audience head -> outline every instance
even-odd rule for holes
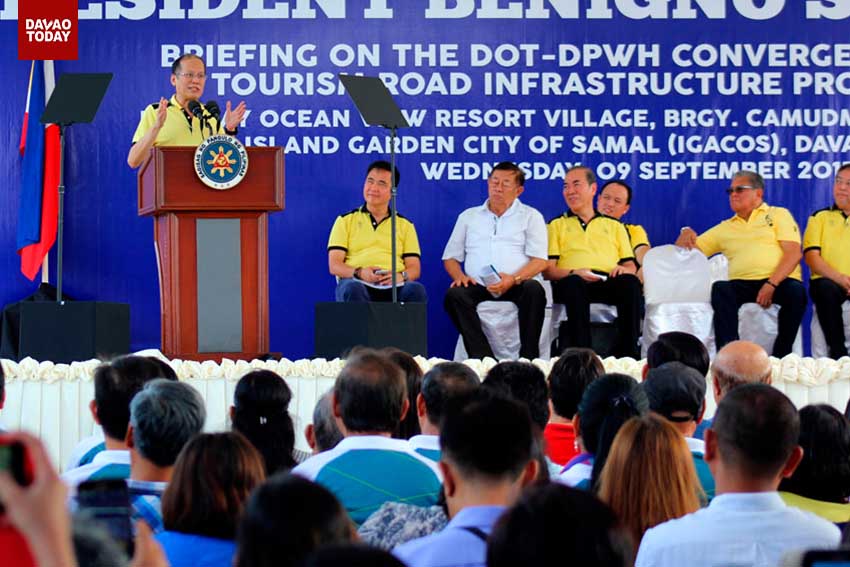
[[[646,364],[644,371],[644,377],[649,369],[658,367],[669,362],[679,362],[700,372],[703,377],[707,376],[710,364],[709,354],[704,344],[696,337],[688,333],[676,331],[660,334],[655,342],[650,345],[647,351]]]
[[[117,358],[96,368],[94,375],[94,399],[90,404],[91,411],[102,428],[106,437],[120,441],[125,441],[130,417],[130,407],[131,401],[147,382],[159,378],[176,380],[176,374],[168,364],[154,357],[146,357],[129,355]]]
[[[840,503],[846,503],[850,493],[850,423],[840,412],[828,405],[808,405],[799,411],[800,427],[799,444],[803,450],[803,457],[798,467],[790,477],[781,481],[780,490],[817,500]]]
[[[333,414],[332,402],[333,398],[333,390],[327,392],[319,399],[314,408],[312,419],[312,423],[307,425],[304,433],[308,444],[315,454],[332,449],[341,441],[343,437],[338,427]]]
[[[416,401],[417,414],[422,432],[428,434],[439,434],[440,426],[447,405],[458,396],[466,395],[480,386],[480,381],[477,375],[471,368],[464,364],[456,362],[442,362],[432,367],[424,376],[422,380],[421,391]]]
[[[628,528],[637,548],[646,530],[666,521],[697,511],[700,507],[699,494],[701,490],[691,453],[684,439],[673,425],[660,416],[649,414],[644,416],[630,419],[616,435],[600,478],[598,494],[600,499],[609,505]]]
[[[711,468],[720,492],[721,474],[726,484],[747,484],[749,491],[775,491],[781,477],[790,476],[802,457],[802,450],[798,444],[800,425],[798,414],[792,402],[780,391],[766,384],[748,384],[732,389],[720,402],[711,427],[705,433],[705,459]]]
[[[646,414],[648,410],[648,403],[645,393],[637,381],[626,375],[613,373],[603,375],[594,381],[587,387],[577,410],[576,431],[584,450],[594,456],[594,463],[590,486],[596,486],[613,440],[622,425],[630,418]]]
[[[411,409],[415,407],[417,397],[420,393],[423,376],[421,368],[413,356],[396,348],[384,348],[381,352],[401,368],[405,375],[408,401],[410,409],[394,434],[394,438],[408,439],[421,433],[419,422],[416,412]]]
[[[672,423],[684,435],[688,437],[692,436],[702,418],[705,408],[706,378],[700,372],[680,362],[669,362],[650,369],[642,385],[648,399],[650,410],[662,416]]]
[[[296,464],[292,455],[295,442],[294,425],[287,409],[293,395],[284,380],[277,374],[268,370],[255,370],[242,377],[236,387],[234,395],[234,404],[231,409],[233,429],[244,435],[259,451],[263,458],[267,475],[290,469]]]
[[[405,567],[403,563],[389,552],[379,549],[359,544],[350,544],[346,545],[333,545],[324,547],[311,554],[303,564],[304,567],[337,567],[343,565],[347,567]]]
[[[487,549],[487,567],[513,567],[519,565],[550,567],[573,565],[585,567],[625,567],[633,565],[634,551],[629,535],[619,524],[615,513],[591,494],[556,483],[531,486],[498,521],[489,537]]]
[[[458,480],[487,484],[508,482],[514,483],[530,470],[533,478],[537,467],[531,464],[533,457],[534,436],[528,410],[523,404],[500,394],[479,388],[463,398],[452,402],[443,419],[440,440],[442,459],[440,466],[444,471],[446,495],[451,498],[452,483]]]
[[[578,405],[587,386],[594,380],[604,373],[604,368],[599,358],[592,349],[584,348],[567,348],[560,355],[558,359],[552,367],[548,378],[549,394],[551,401],[551,406],[555,414],[566,419],[572,419],[576,413]]]
[[[166,530],[231,540],[235,538],[237,525],[251,491],[265,480],[265,469],[261,454],[256,449],[243,435],[233,432],[199,434],[185,445],[176,462],[172,478],[162,497],[162,514],[164,526]]]
[[[338,376],[333,389],[333,414],[341,420],[344,428],[343,435],[366,433],[393,434],[409,409],[404,375],[400,367],[379,352],[369,349],[359,349],[348,358],[347,363]]]
[[[133,399],[130,406],[131,414],[127,440],[128,445],[140,457],[160,468],[172,467],[183,447],[191,438],[202,430],[206,416],[204,402],[198,392],[188,384],[160,379],[149,381]]]
[[[541,431],[545,428],[549,418],[548,393],[544,374],[539,368],[528,362],[509,361],[499,363],[490,369],[482,383],[483,387],[518,401],[526,405],[530,413],[532,421]]]
[[[715,399],[719,403],[728,392],[736,387],[746,384],[760,383],[771,384],[772,366],[768,355],[762,347],[752,342],[740,340],[728,343],[718,351],[711,368],[713,380],[713,388]]]
[[[354,527],[345,510],[333,494],[320,485],[294,475],[277,474],[253,491],[248,501],[238,529],[237,551],[233,567],[293,567],[299,564],[312,552],[323,545],[351,542],[355,536]]]

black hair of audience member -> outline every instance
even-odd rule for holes
[[[591,478],[591,486],[595,489],[612,443],[621,426],[632,417],[645,415],[649,410],[649,403],[645,393],[638,382],[625,374],[611,373],[599,377],[586,388],[577,411],[579,418],[579,434],[585,449],[595,458]]]
[[[699,371],[704,377],[708,374],[710,363],[709,354],[704,344],[696,337],[688,333],[677,331],[673,331],[660,334],[655,342],[650,345],[647,351],[646,363],[649,368],[656,368],[667,362],[680,362]]]
[[[490,535],[487,548],[487,567],[513,567],[517,566],[552,567],[567,565],[586,567],[625,567],[633,565],[633,544],[627,531],[620,525],[613,511],[590,493],[557,483],[547,483],[530,487],[511,508],[501,516]]]
[[[764,384],[747,384],[733,389],[723,398],[718,407],[710,429],[716,434],[718,451],[726,468],[731,467],[750,478],[765,479],[773,478],[782,470],[798,443],[800,432],[800,420],[795,406],[784,394],[772,386]]]
[[[825,404],[806,406],[799,411],[800,427],[799,444],[804,450],[803,458],[791,477],[783,479],[780,484],[779,490],[793,493],[804,497],[826,502],[845,503],[850,495],[850,423],[837,409]]]
[[[291,468],[296,464],[293,454],[295,439],[294,425],[288,409],[292,396],[290,388],[278,374],[268,370],[255,370],[244,375],[237,384],[234,394],[232,421],[233,429],[243,434],[259,451],[263,457],[267,476]]]
[[[239,432],[199,433],[186,444],[175,462],[173,475],[161,499],[163,525],[167,530],[230,540],[235,538],[237,526],[250,493],[266,479],[261,453]]]
[[[347,513],[333,494],[322,486],[300,477],[281,473],[270,478],[253,492],[248,501],[237,531],[237,550],[233,567],[293,567],[300,564],[312,551],[329,544],[348,543],[354,539],[356,531]]]
[[[402,418],[407,397],[404,374],[400,367],[385,356],[374,350],[361,348],[351,355],[335,381],[334,395],[343,424],[349,432],[394,432]]]
[[[416,399],[421,390],[423,375],[421,368],[412,355],[395,348],[387,347],[380,351],[400,367],[405,374],[409,409],[405,417],[400,423],[392,437],[400,439],[408,439],[421,433],[417,414],[415,410]]]
[[[379,549],[360,544],[351,544],[347,545],[333,545],[321,548],[309,556],[302,565],[306,567],[336,567],[340,566],[351,567],[406,567],[403,563],[389,552]]]
[[[120,357],[98,366],[94,373],[94,401],[97,407],[97,417],[105,435],[113,439],[124,440],[130,419],[130,405],[132,400],[148,381],[160,378],[176,381],[176,375],[172,368],[169,376],[161,361],[153,357],[147,357],[130,355]]]
[[[84,514],[75,514],[71,524],[72,528],[72,540],[74,548],[74,553],[78,565],[88,567],[122,567],[129,564],[129,560],[124,550],[97,521]]]
[[[145,357],[155,364],[159,368],[160,372],[159,378],[162,378],[175,381],[179,379],[178,378],[174,369],[169,363],[162,359],[154,356]]]
[[[498,364],[490,369],[482,383],[482,387],[498,392],[520,402],[524,403],[528,408],[532,421],[542,432],[548,422],[549,418],[548,393],[545,376],[539,368],[528,362],[506,361]]]
[[[478,376],[471,368],[464,364],[456,362],[443,362],[435,365],[423,376],[421,390],[425,405],[427,418],[431,423],[439,426],[444,416],[447,402],[458,395],[464,395],[478,388],[481,382]]]
[[[495,391],[481,388],[450,402],[443,420],[440,435],[440,445],[442,457],[458,468],[466,478],[485,478],[497,480],[518,478],[534,455],[535,435],[529,413],[525,404]]]
[[[577,410],[578,405],[587,386],[594,380],[606,372],[597,354],[592,349],[571,347],[564,350],[552,367],[548,376],[549,394],[555,413],[563,418],[572,419]]]
[[[333,414],[332,405],[332,392],[329,391],[324,394],[315,405],[312,417],[313,435],[315,442],[314,451],[317,453],[329,450],[335,447],[343,438],[343,436],[338,427]]]

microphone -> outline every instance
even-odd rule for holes
[[[203,114],[203,110],[201,104],[196,100],[190,100],[187,105],[188,109],[192,115],[196,117],[200,121],[201,125],[201,134],[203,137],[203,130],[205,123],[205,118]]]
[[[215,120],[215,128],[212,134],[216,134],[220,128],[221,122],[221,110],[218,104],[215,100],[210,100],[204,104],[207,112],[210,117]]]

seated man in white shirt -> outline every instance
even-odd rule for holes
[[[94,372],[94,399],[88,404],[94,421],[102,427],[103,435],[86,438],[75,448],[68,471],[63,475],[63,480],[72,487],[87,480],[126,479],[130,474],[130,455],[125,441],[130,417],[130,403],[134,396],[151,380],[158,378],[177,379],[174,373],[167,364],[151,357],[125,356],[99,366]]]
[[[786,506],[777,491],[781,479],[790,476],[801,460],[803,451],[797,443],[800,429],[798,414],[792,402],[782,393],[768,385],[752,384],[734,388],[720,403],[711,429],[705,432],[705,458],[715,479],[717,495],[708,507],[683,517],[663,523],[647,531],[640,545],[635,567],[666,566],[707,566],[764,567],[778,565],[784,554],[795,550],[811,548],[834,548],[840,541],[840,532],[835,525],[810,513]]]
[[[409,409],[405,378],[401,369],[384,355],[369,349],[363,349],[352,355],[338,376],[333,391],[332,408],[344,438],[334,448],[312,456],[294,468],[293,473],[323,485],[333,493],[358,525],[386,502],[405,502],[421,506],[436,504],[440,490],[441,477],[436,464],[410,448],[407,440],[393,439],[392,435]]]
[[[517,305],[519,314],[520,357],[531,360],[539,356],[539,341],[544,319],[546,302],[545,292],[537,277],[546,266],[548,253],[546,224],[539,211],[520,202],[518,198],[524,189],[525,174],[518,166],[510,162],[501,162],[495,166],[488,179],[488,199],[483,205],[467,209],[460,214],[443,254],[444,267],[453,280],[444,300],[444,307],[463,339],[469,358],[495,357],[492,348],[482,329],[476,306],[485,301],[511,301]]]
[[[410,446],[418,453],[436,462],[440,460],[440,450],[439,443],[440,425],[444,416],[446,407],[451,401],[459,396],[464,395],[479,387],[480,380],[476,373],[467,365],[455,362],[443,362],[434,366],[422,378],[421,390],[416,399],[416,410],[421,433],[409,439]]]

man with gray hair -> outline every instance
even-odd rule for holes
[[[312,450],[313,455],[332,449],[341,441],[343,437],[336,423],[332,410],[332,399],[333,393],[332,390],[325,393],[319,400],[314,408],[312,419],[312,423],[308,424],[305,428],[304,434],[308,444]]]
[[[719,350],[711,367],[712,383],[712,390],[716,404],[719,405],[722,400],[730,391],[739,386],[754,383],[771,384],[772,366],[770,359],[765,350],[759,345],[749,341],[738,340],[729,343]],[[705,419],[699,425],[694,435],[695,438],[702,439],[705,431],[713,422],[709,419]]]
[[[135,519],[144,519],[154,532],[162,530],[162,523],[160,499],[172,475],[173,467],[179,453],[188,441],[202,430],[206,417],[204,402],[199,393],[188,384],[161,379],[149,381],[133,399],[130,406],[130,422],[127,433],[126,443],[130,450],[131,471],[128,486]]]
[[[800,265],[802,256],[800,231],[791,213],[786,208],[769,206],[764,201],[764,180],[757,172],[740,171],[734,175],[730,187],[726,189],[730,205],[735,215],[698,236],[690,227],[683,227],[675,245],[690,249],[696,248],[709,257],[720,252],[728,258],[729,281],[716,281],[712,287],[711,301],[714,312],[714,328],[718,349],[738,338],[738,311],[744,303],[755,302],[765,309],[775,303],[780,306],[777,336],[772,349],[774,356],[781,357],[790,353],[805,311],[807,300]]]

